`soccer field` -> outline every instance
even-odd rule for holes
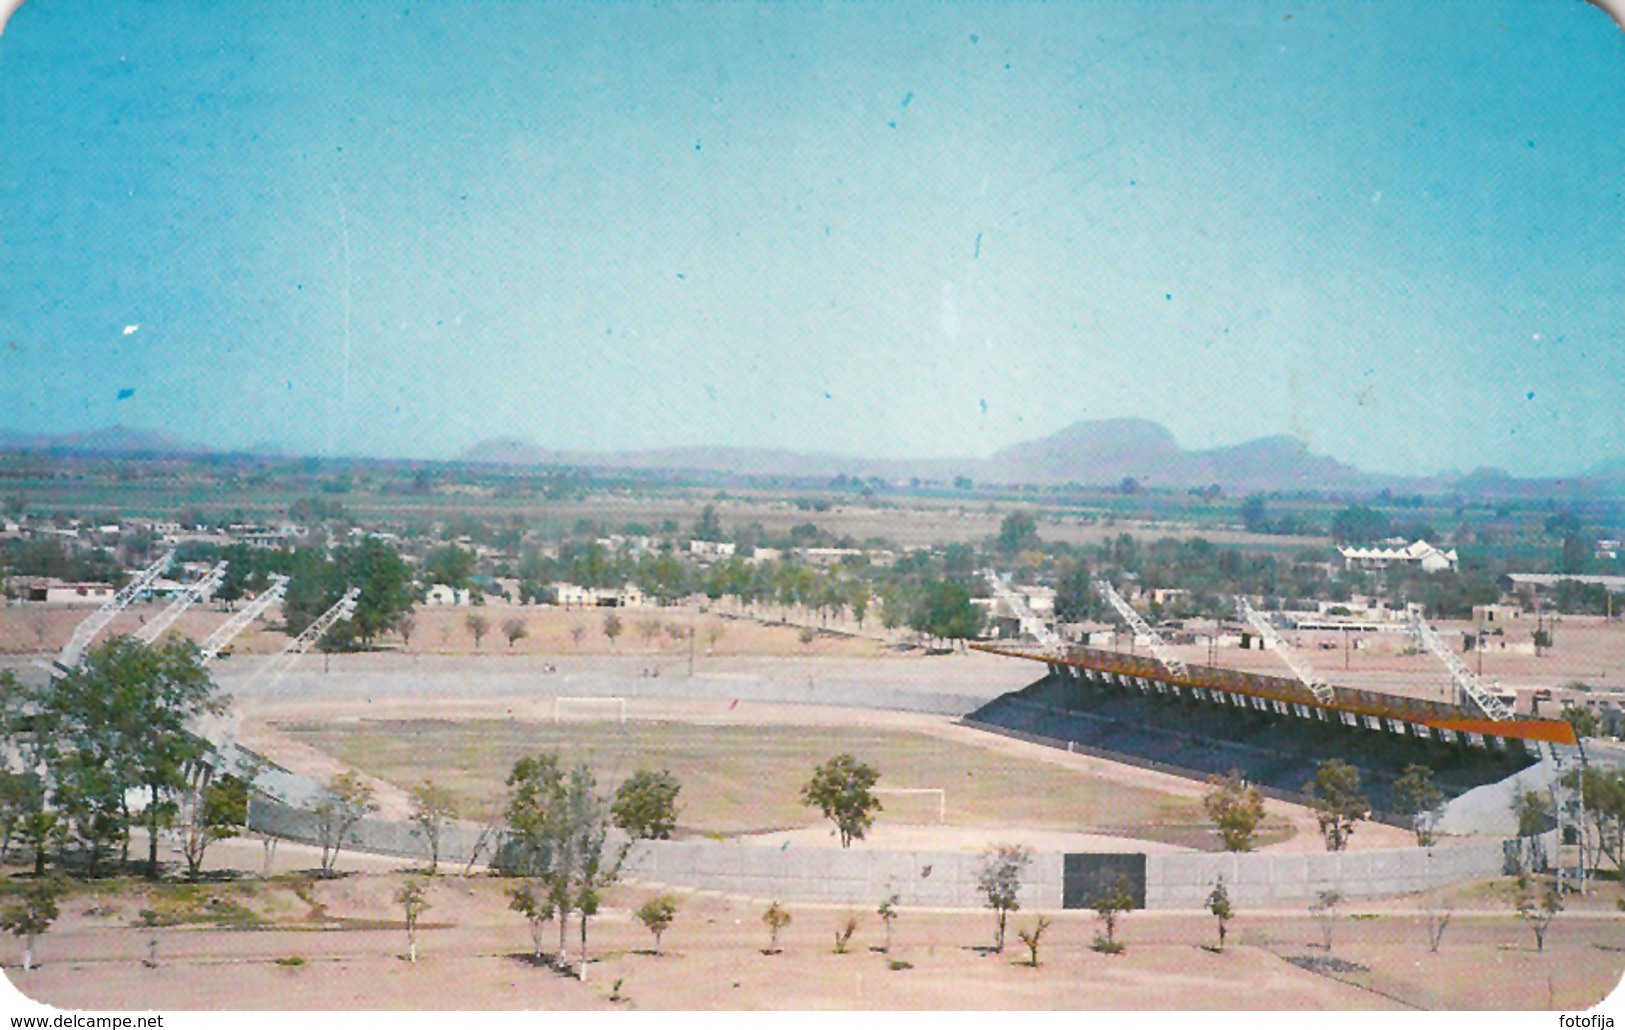
[[[567,765],[586,760],[605,794],[639,768],[670,770],[683,786],[679,799],[679,834],[740,834],[812,825],[822,817],[799,802],[799,791],[819,762],[846,751],[880,771],[879,788],[944,788],[947,822],[950,826],[1007,827],[1118,834],[1199,847],[1217,846],[1197,800],[1132,786],[922,733],[858,727],[787,725],[719,725],[603,718],[557,724],[537,721],[400,719],[338,723],[288,720],[276,724],[281,731],[374,776],[406,787],[427,777],[455,792],[463,817],[483,818],[501,807],[506,775],[520,756],[556,750]],[[939,817],[936,796],[884,795],[880,821],[935,823]],[[1266,826],[1266,840],[1286,835],[1284,827]]]

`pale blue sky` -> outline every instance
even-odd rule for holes
[[[0,428],[51,433],[124,422],[224,447],[272,440],[305,452],[445,457],[482,438],[514,435],[564,449],[717,443],[884,455],[982,454],[1087,417],[1140,416],[1161,421],[1191,448],[1284,432],[1361,467],[1407,474],[1495,464],[1521,474],[1572,472],[1625,452],[1625,33],[1581,0],[1529,2],[886,4],[68,3],[28,0],[0,35]]]

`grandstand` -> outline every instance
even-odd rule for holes
[[[1049,673],[1034,684],[991,701],[965,717],[965,724],[1038,742],[1199,779],[1235,769],[1269,795],[1301,803],[1303,787],[1323,760],[1336,757],[1357,767],[1378,819],[1392,807],[1391,785],[1409,763],[1425,764],[1448,800],[1480,785],[1501,781],[1540,760],[1540,748],[1575,744],[1572,728],[1563,721],[1522,718],[1496,722],[1455,706],[1335,686],[1324,703],[1299,681],[1192,664],[1177,674],[1151,658],[1075,646],[1061,653],[977,645],[984,651],[1045,662]]]

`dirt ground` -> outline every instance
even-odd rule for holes
[[[1229,948],[1215,952],[1215,922],[1204,913],[1129,912],[1116,931],[1128,950],[1114,957],[1090,949],[1099,926],[1092,912],[1045,913],[1054,923],[1042,938],[1039,968],[1030,968],[1015,930],[1033,925],[1036,913],[1014,913],[1004,955],[990,953],[995,921],[991,912],[904,911],[895,923],[890,957],[878,953],[884,930],[874,912],[796,904],[774,955],[761,917],[766,901],[687,892],[656,956],[650,934],[630,914],[653,890],[635,885],[618,887],[589,932],[591,961],[585,983],[533,963],[533,944],[523,920],[507,909],[503,881],[444,875],[433,881],[419,936],[420,962],[406,962],[406,936],[391,896],[405,874],[369,872],[326,881],[291,876],[246,892],[228,883],[211,889],[247,928],[221,928],[226,906],[193,898],[159,903],[136,887],[67,898],[59,924],[39,942],[40,969],[23,972],[16,938],[0,940],[5,975],[28,996],[60,1007],[84,1009],[780,1009],[1567,1009],[1588,1009],[1616,987],[1625,963],[1625,922],[1616,914],[1566,914],[1551,928],[1543,953],[1508,910],[1457,911],[1437,953],[1429,952],[1423,920],[1407,900],[1350,909],[1334,926],[1331,953],[1322,950],[1321,927],[1301,911],[1242,912],[1230,924]],[[138,926],[140,910],[157,906],[170,918],[204,912],[192,925]],[[860,918],[849,954],[833,954],[833,935],[849,914]],[[542,948],[556,954],[559,927],[547,924]],[[578,958],[577,929],[571,923],[570,954]]]

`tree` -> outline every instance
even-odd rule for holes
[[[345,770],[331,778],[311,810],[316,820],[319,840],[322,848],[321,871],[323,875],[331,875],[346,837],[357,823],[367,816],[380,810],[373,788],[367,784],[353,770]]]
[[[450,790],[436,785],[428,778],[422,783],[412,788],[409,796],[411,821],[417,824],[421,830],[429,850],[431,861],[430,875],[437,875],[440,844],[444,829],[448,822],[455,817],[455,800]]]
[[[331,556],[313,548],[298,548],[289,561],[290,580],[285,590],[282,608],[289,633],[298,634],[341,598],[352,586],[360,589],[353,616],[333,628],[324,639],[322,646],[351,646],[355,641],[369,648],[379,635],[396,627],[399,617],[411,611],[415,600],[412,571],[393,545],[375,536],[367,536],[356,546],[335,548]]]
[[[1233,916],[1231,901],[1222,876],[1220,876],[1206,901],[1207,910],[1216,918],[1218,931],[1218,949],[1221,953],[1224,949],[1228,922]]]
[[[770,930],[770,945],[767,954],[776,954],[780,951],[777,946],[777,939],[781,930],[790,925],[792,918],[789,912],[782,907],[775,899],[761,917]]]
[[[247,823],[249,791],[245,779],[230,775],[214,776],[206,766],[198,765],[190,771],[187,790],[180,813],[183,854],[187,865],[187,877],[194,880],[200,875],[208,847],[216,841],[240,836]]]
[[[1357,822],[1366,818],[1370,809],[1369,801],[1360,793],[1359,774],[1355,767],[1338,759],[1327,759],[1321,763],[1313,780],[1305,784],[1304,791],[1309,797],[1328,851],[1344,850]]]
[[[1124,912],[1131,910],[1134,906],[1131,884],[1127,876],[1120,876],[1111,887],[1097,895],[1092,904],[1105,932],[1104,937],[1097,934],[1092,946],[1095,950],[1113,954],[1123,952],[1124,946],[1115,939],[1115,931],[1119,920]]]
[[[226,700],[219,696],[195,644],[175,635],[150,646],[132,637],[116,636],[88,650],[81,665],[40,689],[35,730],[41,758],[52,771],[55,804],[88,849],[92,876],[114,842],[127,841],[130,818],[126,800],[131,789],[145,787],[150,798],[144,814],[149,834],[148,876],[158,876],[157,842],[160,830],[174,814],[173,796],[187,786],[186,769],[201,759],[208,745],[190,731],[195,719],[224,712]]]
[[[1393,791],[1397,813],[1409,817],[1412,822],[1418,845],[1426,847],[1435,844],[1435,826],[1439,807],[1444,800],[1444,795],[1433,783],[1430,770],[1422,764],[1411,764],[1406,766],[1400,778],[1395,781]]]
[[[618,787],[611,810],[613,824],[634,839],[669,839],[676,826],[676,798],[682,787],[669,771],[652,772],[640,769]]]
[[[1203,798],[1204,809],[1217,826],[1226,851],[1249,851],[1253,849],[1257,830],[1265,818],[1264,799],[1256,787],[1246,783],[1236,769],[1224,777],[1212,776],[1209,780],[1210,788]]]
[[[815,768],[812,779],[802,787],[801,796],[803,804],[820,809],[824,816],[834,821],[839,832],[842,848],[848,848],[854,839],[862,839],[874,820],[874,814],[883,809],[873,790],[880,774],[867,764],[858,762],[852,755],[843,753],[832,758]]]
[[[1040,965],[1039,958],[1040,941],[1043,934],[1052,923],[1047,917],[1040,915],[1035,924],[1030,930],[1025,928],[1018,928],[1018,937],[1030,950],[1029,966],[1036,968]]]
[[[704,508],[700,517],[695,523],[693,531],[693,538],[702,541],[719,541],[723,539],[723,530],[714,505],[707,504]]]
[[[403,650],[409,650],[411,636],[414,632],[417,624],[415,616],[409,612],[401,615],[396,619],[395,628],[402,638]]]
[[[1600,729],[1600,722],[1596,715],[1590,709],[1577,705],[1571,705],[1562,710],[1560,717],[1570,723],[1577,737],[1593,737],[1597,735]]]
[[[916,607],[909,619],[910,627],[930,637],[946,639],[966,639],[979,636],[982,632],[983,618],[982,611],[972,601],[969,588],[965,583],[952,579],[926,584]]]
[[[1324,951],[1331,952],[1336,920],[1336,909],[1343,899],[1341,893],[1335,890],[1322,890],[1317,892],[1316,900],[1309,905],[1309,911],[1321,928]]]
[[[1523,790],[1514,795],[1513,804],[1513,812],[1516,820],[1518,837],[1531,837],[1545,832],[1551,826],[1554,816],[1553,804],[1545,793],[1535,790]]]
[[[1037,550],[1042,546],[1037,530],[1037,523],[1031,514],[1017,511],[1006,516],[1002,522],[996,545],[1000,554],[1008,558],[1026,550]]]
[[[1339,543],[1367,543],[1380,540],[1389,534],[1389,519],[1379,511],[1364,506],[1352,505],[1338,512],[1333,518],[1331,528],[1333,538]]]
[[[533,956],[537,959],[542,959],[542,943],[546,925],[553,917],[554,911],[546,890],[538,881],[530,880],[509,891],[509,909],[519,913],[526,919],[533,943]]]
[[[892,936],[892,927],[899,914],[898,907],[901,895],[893,893],[878,905],[877,913],[883,922],[885,936],[882,953],[889,955]]]
[[[424,883],[409,877],[394,896],[394,901],[402,906],[409,947],[409,961],[415,964],[417,955],[416,942],[416,935],[419,918],[423,911],[431,907],[426,899],[426,889]]]
[[[1030,850],[1020,845],[999,844],[984,851],[982,864],[978,876],[978,886],[987,906],[996,912],[996,934],[995,951],[1002,953],[1005,941],[1006,924],[1009,913],[1019,910],[1018,894],[1020,889],[1022,872],[1031,860]]]
[[[1241,505],[1239,513],[1246,531],[1250,533],[1264,533],[1269,531],[1270,526],[1268,520],[1264,495],[1256,493],[1247,496]]]
[[[651,933],[655,940],[655,954],[660,954],[661,937],[674,920],[678,907],[677,899],[673,895],[662,894],[648,900],[634,912],[635,916]]]
[[[528,630],[523,619],[516,617],[510,617],[502,622],[502,631],[507,640],[509,650],[518,640],[528,636]]]
[[[1564,907],[1560,892],[1555,880],[1548,880],[1543,889],[1537,889],[1530,876],[1525,873],[1518,876],[1515,904],[1518,916],[1534,933],[1537,944],[1537,952],[1543,952],[1544,939],[1551,923],[1555,917]]]
[[[575,646],[579,648],[582,639],[585,634],[585,627],[578,624],[571,627],[570,631],[570,635]]]
[[[614,611],[605,614],[602,624],[602,631],[611,643],[613,650],[617,638],[621,635],[624,629],[623,621]]]
[[[62,885],[54,879],[36,878],[25,888],[17,899],[0,911],[0,928],[25,939],[25,947],[23,969],[34,970],[35,943],[38,937],[48,930],[59,914],[57,899],[62,894]]]
[[[481,613],[471,613],[465,617],[465,624],[474,637],[476,654],[478,653],[483,637],[488,632],[490,624],[488,619]]]
[[[476,555],[452,543],[434,549],[424,560],[422,566],[422,575],[429,583],[444,585],[456,590],[468,589],[476,568]]]

